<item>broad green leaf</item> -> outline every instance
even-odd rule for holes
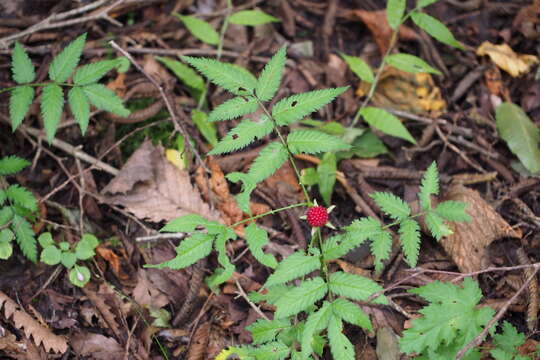
[[[387,154],[388,150],[384,143],[369,129],[367,129],[360,135],[355,137],[351,143],[351,150],[344,152],[340,152],[336,154],[338,160],[344,159],[348,159],[354,156],[362,158],[372,158],[382,154]],[[345,138],[344,136],[344,140],[349,143]]]
[[[330,275],[330,280],[328,285],[331,292],[339,296],[343,296],[355,300],[365,301],[373,294],[383,290],[383,288],[371,279],[357,275],[343,272],[338,270]],[[382,295],[373,300],[373,303],[380,304],[388,304],[388,300]]]
[[[56,265],[60,263],[62,254],[61,252],[57,247],[53,245],[54,246],[49,246],[45,247],[41,253],[41,261],[48,265]]]
[[[406,128],[396,116],[383,109],[367,106],[361,110],[361,114],[369,125],[381,131],[386,134],[406,140],[416,145],[416,141]]]
[[[120,116],[125,117],[129,116],[130,112],[123,104],[121,99],[111,90],[105,86],[97,83],[84,86],[82,88],[84,92],[91,104],[93,104],[96,108],[110,112]]]
[[[374,76],[373,72],[368,64],[364,60],[359,57],[351,56],[341,53],[341,55],[350,68],[352,72],[358,76],[361,80],[370,83],[374,82]]]
[[[314,168],[306,168],[301,170],[301,176],[300,181],[303,185],[310,186],[316,185],[319,181],[319,176],[318,178],[317,170]]]
[[[199,58],[187,56],[182,56],[181,59],[194,67],[211,81],[236,95],[252,95],[257,84],[257,79],[247,70],[241,67],[231,64],[220,62],[216,60],[207,58]]]
[[[37,262],[37,246],[33,230],[29,222],[21,216],[14,214],[12,219],[12,223],[11,230],[15,233],[17,242],[24,255],[33,262]]]
[[[396,220],[402,220],[407,218],[411,215],[411,210],[408,204],[406,203],[400,198],[388,192],[375,192],[369,195],[372,198],[385,214],[391,217]]]
[[[35,92],[33,87],[29,86],[17,86],[12,90],[10,95],[9,112],[10,117],[12,125],[12,130],[15,131],[22,122],[26,116],[31,105],[33,101]]]
[[[231,262],[227,255],[226,248],[226,242],[230,239],[234,239],[236,236],[234,232],[230,229],[227,229],[217,236],[215,243],[215,249],[218,254],[218,263],[223,267],[216,270],[213,275],[212,275],[205,280],[210,289],[214,290],[220,285],[229,279],[233,275],[235,268]]]
[[[214,124],[209,122],[208,116],[205,112],[198,110],[194,109],[192,112],[192,120],[205,139],[213,146],[216,146],[218,143],[217,135],[217,131]]]
[[[61,116],[63,111],[64,101],[62,88],[58,84],[51,83],[43,87],[41,99],[41,112],[48,141],[51,142],[54,137],[55,133],[60,122]]]
[[[174,219],[168,222],[164,227],[160,229],[160,232],[184,232],[188,233],[192,232],[199,226],[205,226],[209,221],[203,217],[199,215],[195,214],[189,214]]]
[[[439,75],[443,74],[438,70],[429,65],[429,64],[420,58],[416,56],[408,54],[399,53],[397,54],[390,55],[386,58],[386,62],[390,65],[400,70],[411,73],[430,73]]]
[[[332,312],[337,316],[347,322],[351,324],[356,325],[364,329],[370,331],[374,331],[369,317],[359,306],[355,304],[350,301],[343,298],[339,298],[332,302]]]
[[[401,23],[405,12],[406,6],[406,0],[388,0],[386,8],[386,12],[387,18],[388,23],[393,30],[397,30],[398,27]]]
[[[99,245],[99,241],[94,235],[90,234],[84,234],[80,241],[77,244],[75,248],[75,254],[77,258],[81,260],[87,260],[91,258],[95,255],[95,248]]]
[[[286,329],[291,327],[290,321],[283,319],[269,320],[263,319],[259,319],[250,325],[246,329],[251,333],[253,340],[253,344],[259,344],[271,341],[273,341],[278,333]]]
[[[75,119],[79,125],[82,133],[84,135],[87,129],[89,121],[90,113],[90,105],[88,99],[85,94],[81,87],[75,86],[69,90],[68,95],[68,102],[72,113]]]
[[[439,191],[439,178],[437,164],[433,161],[424,174],[421,181],[420,190],[418,195],[422,209],[425,211],[431,209],[431,195],[438,195]]]
[[[402,246],[406,261],[411,267],[416,267],[420,249],[420,244],[421,240],[420,235],[420,228],[417,222],[413,219],[404,219],[400,224],[399,233],[400,237],[400,241]]]
[[[330,318],[328,326],[327,334],[329,341],[330,348],[333,360],[354,360],[355,358],[354,346],[343,333],[343,325],[341,319],[334,316]]]
[[[167,67],[175,74],[178,79],[179,79],[191,89],[193,90],[198,101],[201,95],[205,89],[205,83],[203,78],[194,70],[190,67],[179,61],[175,60],[165,57],[159,57],[155,57]]]
[[[84,287],[89,281],[91,277],[91,275],[89,269],[85,266],[74,266],[69,272],[69,278],[71,283],[79,287]]]
[[[320,260],[318,256],[311,255],[307,255],[300,251],[297,251],[280,262],[277,268],[273,274],[269,276],[264,286],[267,288],[278,284],[282,284],[308,274],[320,268]]]
[[[278,51],[265,66],[260,76],[259,77],[255,92],[260,101],[267,101],[271,100],[279,88],[286,60],[286,46],[282,46]]]
[[[371,242],[370,247],[371,251],[374,256],[375,268],[376,272],[380,273],[382,271],[383,267],[382,261],[389,259],[390,254],[392,245],[392,238],[389,232],[385,230],[381,230],[380,232],[370,237]]]
[[[68,269],[72,268],[76,263],[77,259],[75,254],[74,253],[69,251],[70,252],[65,251],[68,249],[61,249],[64,250],[64,251],[61,257],[61,263]]]
[[[111,70],[120,66],[123,60],[116,59],[111,60],[104,60],[82,66],[74,73],[73,80],[74,84],[82,86],[97,82],[106,74]]]
[[[255,112],[258,108],[258,104],[256,98],[252,97],[235,97],[223,103],[215,108],[209,115],[209,121],[212,122],[224,120],[228,120],[232,119],[248,114]]]
[[[208,154],[211,155],[217,155],[238,150],[243,148],[249,145],[258,139],[261,139],[273,131],[273,123],[266,115],[261,115],[258,121],[254,120],[245,119],[236,127],[229,132]]]
[[[416,5],[416,9],[418,9],[418,10],[428,6],[439,1],[440,0],[418,0]]]
[[[256,26],[265,24],[273,22],[280,22],[280,20],[262,11],[258,10],[244,10],[235,13],[229,17],[229,22],[233,24],[251,26]]]
[[[283,99],[273,106],[272,110],[272,114],[278,125],[290,125],[293,123],[302,119],[313,112],[318,110],[335,99],[338,96],[348,89],[348,87],[338,87],[340,88],[335,88],[311,91],[309,92],[293,95]]]
[[[262,264],[271,268],[276,268],[278,264],[276,260],[273,255],[269,254],[265,254],[262,249],[268,242],[268,235],[266,231],[258,227],[255,222],[253,222],[245,228],[245,236],[248,247],[253,256]]]
[[[301,340],[301,346],[303,359],[307,358],[312,354],[313,350],[314,337],[317,333],[326,328],[330,319],[332,315],[332,309],[331,304],[325,301],[319,310],[310,314],[308,317],[303,330]]]
[[[210,24],[203,20],[197,18],[193,16],[185,16],[175,13],[173,15],[183,22],[183,23],[192,35],[204,42],[211,45],[218,45],[220,41],[219,35],[216,31]]]
[[[335,154],[331,152],[328,152],[323,155],[323,157],[321,161],[317,168],[319,191],[322,197],[324,202],[327,206],[331,206],[331,198],[333,191],[336,179],[337,163]]]
[[[506,102],[499,105],[496,109],[496,123],[498,131],[501,137],[508,145],[511,151],[518,157],[521,162],[530,172],[535,173],[540,172],[540,151],[539,147],[540,137],[540,131],[538,128],[521,108],[513,103]]]
[[[443,43],[457,48],[464,49],[463,45],[458,41],[455,38],[451,31],[441,22],[435,18],[427,14],[420,12],[412,12],[411,17],[414,23],[425,31],[434,38]]]
[[[284,147],[280,142],[272,142],[263,149],[260,152],[257,158],[252,163],[248,173],[255,183],[260,182],[272,175],[283,165],[288,158],[287,150]]]
[[[5,194],[9,200],[13,203],[18,205],[32,212],[37,211],[37,201],[34,195],[30,191],[23,187],[17,184],[15,184],[10,186],[5,190]]]
[[[323,133],[323,132],[315,130],[294,130],[288,135],[287,140],[290,151],[294,154],[303,153],[314,154],[322,152],[332,152],[350,149],[350,146],[337,137]]]
[[[20,157],[13,155],[0,158],[0,176],[11,175],[15,174],[21,171],[25,168],[30,165],[30,162]]]
[[[427,226],[431,233],[437,240],[441,240],[444,237],[452,234],[453,232],[444,222],[443,218],[433,211],[428,211],[424,218]]]
[[[328,286],[321,277],[316,277],[310,280],[305,280],[298,286],[292,289],[286,293],[279,299],[275,303],[277,310],[274,315],[276,319],[284,318],[298,313],[307,309],[316,302],[324,297],[328,290]]]
[[[66,82],[75,69],[80,59],[86,40],[86,32],[73,41],[56,56],[54,58],[49,67],[49,78],[58,83]]]
[[[180,242],[179,246],[177,246],[176,251],[177,255],[172,259],[156,265],[146,265],[146,267],[155,268],[164,268],[166,267],[177,270],[190,266],[202,258],[206,256],[211,252],[214,236],[198,232]]]
[[[438,204],[435,210],[435,212],[446,220],[460,222],[467,222],[471,221],[471,217],[466,213],[465,209],[467,208],[468,204],[464,202],[456,201],[448,200],[450,201],[445,201]]]
[[[35,79],[35,71],[34,66],[26,51],[21,44],[17,41],[15,44],[12,54],[12,58],[11,67],[13,75],[13,80],[18,84],[24,84],[33,82]]]

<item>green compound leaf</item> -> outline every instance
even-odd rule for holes
[[[387,19],[388,23],[393,30],[396,30],[401,23],[403,19],[404,14],[406,7],[406,0],[388,0],[386,10]]]
[[[49,78],[58,83],[66,82],[75,69],[80,59],[86,40],[86,32],[73,41],[62,51],[54,58],[49,68]]]
[[[416,267],[420,249],[420,244],[421,240],[420,235],[420,229],[419,225],[416,220],[410,219],[404,219],[400,224],[399,232],[401,245],[402,246],[406,261],[411,267]]]
[[[245,228],[245,238],[248,245],[250,251],[257,261],[264,265],[274,269],[279,265],[273,255],[269,254],[265,254],[262,249],[268,242],[268,235],[266,231],[258,227],[257,227],[256,223],[252,223]]]
[[[218,143],[217,134],[217,130],[214,124],[209,122],[207,114],[205,112],[195,109],[192,112],[192,120],[193,122],[206,140],[209,143],[213,146],[216,146]]]
[[[332,308],[329,302],[325,301],[319,310],[310,314],[308,317],[302,332],[301,340],[302,358],[304,359],[309,358],[313,351],[314,339],[315,335],[324,329],[326,329],[332,315]]]
[[[74,74],[73,79],[74,84],[82,86],[97,82],[108,72],[113,69],[118,67],[122,64],[122,60],[118,59],[114,59],[112,60],[105,60],[85,65],[79,68]]]
[[[234,265],[230,261],[226,252],[226,242],[230,239],[236,238],[235,233],[230,229],[225,229],[222,233],[218,234],[215,243],[215,249],[218,254],[218,263],[224,267],[217,269],[214,274],[207,278],[206,282],[210,289],[214,290],[220,285],[229,279],[233,274],[235,269]]]
[[[288,158],[288,153],[284,146],[278,142],[272,142],[263,149],[260,152],[258,156],[254,161],[249,169],[248,173],[255,183],[260,182],[272,175],[283,165]]]
[[[33,64],[26,51],[20,43],[16,41],[12,54],[12,58],[11,67],[13,76],[13,80],[18,84],[24,84],[33,82],[35,79],[35,69]]]
[[[360,113],[368,124],[386,134],[406,140],[416,145],[416,141],[406,128],[396,116],[383,109],[368,106],[362,109]]]
[[[45,247],[41,253],[41,261],[48,265],[56,265],[60,263],[61,262],[62,252],[56,246],[52,245],[53,246],[49,246]]]
[[[456,201],[448,200],[450,201],[445,201],[438,204],[435,210],[437,214],[446,220],[458,222],[470,222],[471,218],[465,211],[468,205],[468,204],[464,202]]]
[[[416,5],[416,9],[418,9],[418,10],[428,6],[439,1],[440,0],[418,0]]]
[[[497,347],[489,352],[494,358],[495,360],[518,359],[516,356],[519,356],[518,348],[525,343],[525,336],[523,333],[519,333],[514,326],[511,325],[508,321],[504,321],[502,325],[502,333],[493,335],[493,343]]]
[[[9,107],[9,111],[10,117],[12,124],[12,130],[15,131],[22,122],[26,116],[31,105],[33,101],[35,92],[32,86],[17,86],[11,91]]]
[[[233,24],[251,26],[256,26],[274,22],[280,22],[280,20],[262,11],[258,10],[244,10],[235,13],[229,18],[229,22]]]
[[[205,87],[205,83],[203,78],[195,71],[191,68],[181,62],[165,57],[159,57],[159,56],[155,58],[161,62],[171,70],[176,76],[179,79],[189,87],[199,92],[204,91]]]
[[[257,100],[253,97],[236,97],[223,103],[214,109],[209,115],[209,121],[212,122],[232,119],[248,114],[255,112],[257,110],[258,106]]]
[[[290,151],[294,154],[302,153],[313,154],[324,152],[332,152],[351,149],[349,145],[339,138],[316,130],[296,130],[289,133],[287,140]]]
[[[336,180],[337,162],[335,154],[330,152],[326,152],[323,156],[320,163],[317,167],[317,172],[319,191],[322,197],[324,202],[327,206],[331,206],[331,198]]]
[[[249,354],[254,357],[244,357],[241,359],[250,359],[273,360],[283,360],[287,358],[290,352],[290,347],[286,345],[281,342],[272,342],[263,345],[250,351]]]
[[[90,234],[83,234],[82,238],[77,244],[75,248],[75,254],[78,259],[83,260],[87,260],[95,256],[95,248],[99,245],[99,241],[94,235]]]
[[[352,72],[356,75],[363,81],[370,83],[374,82],[374,76],[373,72],[368,64],[362,59],[358,57],[348,55],[341,53],[342,57],[348,65]]]
[[[110,112],[120,116],[125,117],[129,116],[130,112],[123,104],[121,99],[111,90],[105,86],[101,84],[92,84],[82,87],[84,92],[91,104],[93,104],[96,108]]]
[[[340,318],[349,323],[360,327],[364,329],[370,331],[374,331],[368,315],[358,306],[350,301],[343,298],[339,298],[332,302],[332,311],[334,315]]]
[[[365,301],[373,294],[384,289],[371,279],[357,275],[338,271],[330,275],[330,280],[328,285],[331,292],[339,296],[343,296],[355,300],[360,300]],[[380,304],[388,304],[387,299],[382,295],[373,300],[373,303]]]
[[[69,272],[69,278],[71,283],[79,287],[84,287],[89,281],[91,277],[91,275],[89,269],[85,266],[79,266],[75,265]]]
[[[348,87],[340,87],[337,88],[318,90],[308,92],[294,95],[283,99],[273,106],[272,111],[272,115],[279,126],[289,125],[302,119],[313,112],[318,110],[335,99],[338,96],[348,89]]]
[[[30,191],[23,187],[15,184],[8,187],[5,192],[6,197],[14,203],[32,212],[37,211],[37,202],[35,197]]]
[[[354,360],[355,356],[354,347],[347,337],[343,333],[343,325],[341,319],[333,315],[330,319],[328,326],[327,334],[329,341],[330,348],[333,360]]]
[[[307,309],[316,302],[324,297],[328,291],[328,287],[324,280],[319,277],[312,278],[314,279],[304,281],[298,286],[292,289],[286,293],[279,299],[275,303],[277,310],[275,313],[275,318],[278,319],[284,318],[298,313]]]
[[[185,16],[175,13],[173,15],[182,21],[182,22],[193,36],[206,43],[212,45],[218,45],[220,41],[219,35],[216,31],[210,24],[205,21],[192,16]]]
[[[186,56],[182,56],[181,59],[195,68],[211,81],[236,95],[252,95],[257,84],[256,78],[248,71],[241,67],[234,65],[207,58],[199,58]]]
[[[80,128],[83,135],[84,135],[87,129],[89,121],[90,113],[90,104],[86,95],[82,88],[78,86],[74,86],[69,90],[68,95],[68,102],[71,111]]]
[[[260,139],[267,135],[273,131],[273,122],[265,115],[261,116],[259,121],[257,121],[246,119],[241,122],[238,126],[233,129],[217,144],[215,148],[210,151],[208,155],[217,155],[238,150],[243,148],[249,145],[257,139]]]
[[[289,256],[279,263],[274,273],[268,277],[264,287],[268,288],[274,285],[282,284],[308,274],[320,268],[320,261],[318,256],[311,255],[307,255],[300,251],[298,251]]]
[[[372,242],[370,247],[371,251],[374,256],[375,260],[375,269],[379,274],[383,267],[382,261],[389,259],[390,254],[391,250],[392,240],[391,235],[388,231],[381,229],[381,231],[370,238]]]
[[[30,165],[30,162],[25,159],[19,157],[14,155],[0,158],[0,176],[12,175],[17,173],[21,171],[25,168]]]
[[[261,318],[247,327],[246,329],[251,332],[254,344],[259,344],[267,342],[273,341],[279,332],[291,328],[291,325],[289,321],[285,319],[267,320]]]
[[[327,245],[323,245],[325,249],[323,253],[325,260],[331,260],[343,256],[353,249],[359,246],[367,240],[372,238],[382,231],[380,222],[376,219],[369,217],[365,217],[353,221],[350,226],[345,227],[346,233],[342,236],[330,238],[333,241]]]
[[[430,73],[438,75],[442,75],[442,73],[438,70],[429,65],[429,64],[420,58],[414,55],[398,53],[400,54],[396,54],[390,55],[386,58],[386,62],[390,65],[400,70],[411,73]]]
[[[377,192],[370,194],[371,199],[372,198],[385,214],[391,217],[396,220],[402,220],[407,218],[410,216],[411,210],[408,204],[406,203],[400,198],[396,196],[391,193],[385,192]]]
[[[439,241],[444,237],[452,234],[453,232],[444,222],[443,218],[433,211],[428,211],[424,217],[427,226],[433,236]]]
[[[501,138],[505,141],[512,152],[518,157],[521,162],[530,172],[535,173],[540,172],[540,150],[538,146],[540,141],[540,131],[538,128],[521,108],[513,103],[505,102],[498,106],[495,113],[497,129]]]
[[[12,219],[12,223],[11,230],[15,233],[17,242],[24,255],[33,262],[37,262],[37,246],[35,237],[31,226],[29,222],[21,216],[14,214]]]
[[[63,92],[61,87],[56,84],[49,84],[43,87],[41,99],[41,113],[43,118],[46,135],[49,142],[53,139],[61,118],[64,104]]]
[[[286,57],[286,46],[282,46],[278,51],[265,66],[260,76],[259,77],[255,92],[258,98],[262,101],[268,101],[272,99],[276,93],[279,87],[285,65]]]
[[[326,262],[337,259],[345,255],[350,251],[357,246],[350,247],[352,246],[348,244],[344,244],[346,238],[348,238],[347,234],[339,234],[326,239],[322,245],[322,251],[323,257]],[[364,238],[364,242],[365,240],[368,238]]]
[[[425,211],[431,209],[431,195],[439,195],[439,176],[436,163],[433,161],[424,174],[421,182],[419,194],[418,195],[422,209]]]
[[[213,235],[206,234],[198,232],[180,242],[179,246],[177,246],[176,251],[177,255],[172,259],[156,265],[145,265],[145,267],[152,268],[163,268],[167,267],[176,270],[184,268],[189,266],[208,255],[211,252],[214,239]]]
[[[257,182],[248,174],[237,172],[233,172],[226,175],[226,178],[230,181],[235,183],[241,181],[242,183],[242,191],[236,196],[236,200],[239,207],[243,212],[249,214],[251,213],[250,204],[250,197],[251,193],[256,187]]]
[[[411,17],[414,23],[425,31],[431,36],[441,42],[450,46],[458,48],[463,50],[464,48],[462,44],[458,41],[455,38],[451,31],[441,22],[435,18],[427,14],[420,12],[412,12]]]
[[[203,217],[199,215],[195,214],[189,214],[174,219],[167,223],[159,232],[184,232],[188,233],[192,232],[199,226],[205,226],[211,222]]]

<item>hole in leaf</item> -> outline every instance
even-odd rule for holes
[[[295,107],[298,103],[299,102],[295,100],[291,103],[291,107]]]
[[[233,140],[235,140],[239,137],[238,136],[237,134],[233,134],[232,137]]]
[[[241,91],[248,91],[243,87],[239,87],[238,90]]]

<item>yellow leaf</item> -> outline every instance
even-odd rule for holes
[[[167,160],[177,167],[181,170],[185,168],[185,163],[184,158],[181,153],[177,150],[171,149],[166,149],[165,153]]]
[[[537,57],[533,55],[519,54],[515,53],[507,44],[495,45],[485,40],[476,51],[477,55],[481,56],[488,55],[491,59],[498,67],[507,72],[514,78],[529,72],[532,65],[539,63],[540,61]]]

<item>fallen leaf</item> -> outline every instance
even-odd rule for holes
[[[72,336],[70,344],[75,352],[80,356],[91,356],[91,359],[100,360],[115,360],[124,358],[124,350],[115,339],[99,334],[83,332]]]
[[[155,306],[153,307],[159,308],[163,307],[169,304],[169,300],[155,284],[150,281],[148,277],[147,270],[143,269],[139,269],[137,276],[137,284],[133,290],[132,295],[133,299],[140,305],[144,307]]]
[[[498,67],[507,72],[514,78],[529,72],[532,65],[539,63],[540,61],[535,55],[517,54],[506,44],[495,45],[485,40],[476,51],[477,55],[482,56],[487,55]]]
[[[109,263],[114,273],[118,279],[122,280],[126,280],[130,277],[123,270],[120,263],[120,259],[116,253],[112,250],[104,246],[101,245],[96,248],[96,253]]]

